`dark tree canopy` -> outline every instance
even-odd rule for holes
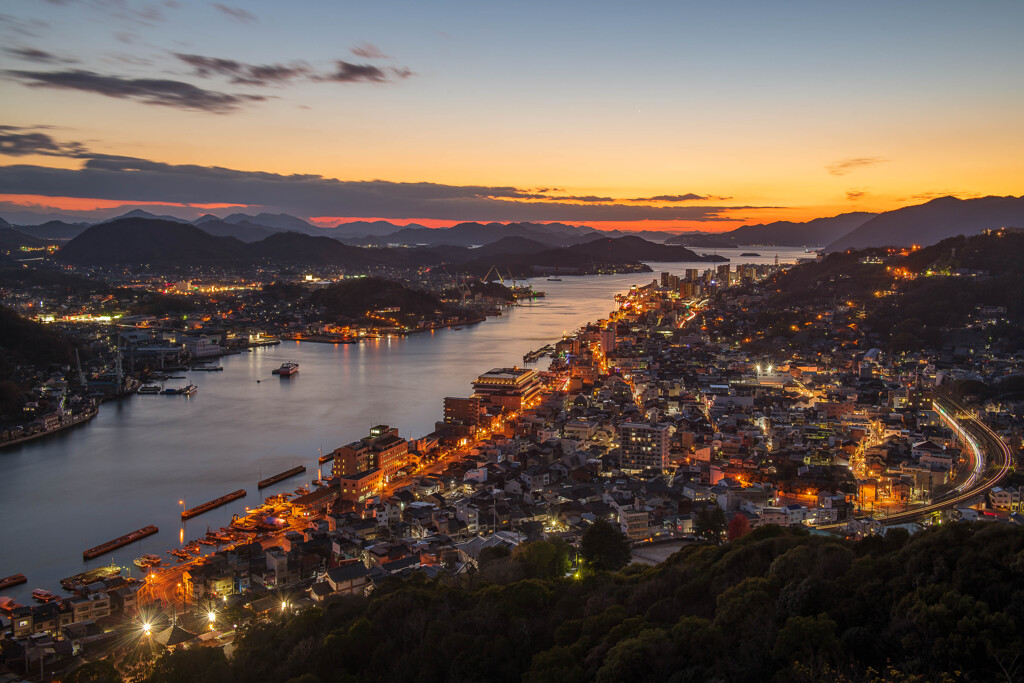
[[[606,520],[599,517],[595,522],[583,535],[580,542],[580,554],[588,566],[597,570],[614,571],[624,566],[629,562],[630,554],[630,545],[627,537]]]

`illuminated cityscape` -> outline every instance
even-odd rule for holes
[[[1024,471],[1024,139],[1019,126],[1022,4],[1015,2],[832,5],[816,3],[491,3],[289,4],[12,0],[0,15],[6,119],[0,122],[0,535],[0,683],[439,681],[803,681],[1024,681]]]

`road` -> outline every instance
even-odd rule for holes
[[[918,520],[940,511],[956,508],[983,494],[989,489],[998,485],[1008,474],[1013,464],[1013,455],[1008,445],[982,421],[973,417],[960,405],[948,397],[933,396],[933,406],[942,419],[958,436],[965,446],[970,459],[970,471],[967,477],[950,492],[926,505],[888,516],[880,521],[885,525],[899,524]],[[837,528],[845,523],[818,526],[822,529]]]

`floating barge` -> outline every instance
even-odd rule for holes
[[[263,489],[298,474],[304,473],[306,470],[306,466],[298,466],[258,482],[258,489]]]
[[[27,578],[22,574],[19,573],[2,579],[0,579],[0,589],[4,589],[13,586],[22,584],[27,582]]]
[[[181,514],[181,519],[185,520],[221,506],[242,497],[246,496],[246,492],[243,488],[195,507],[185,510]]]
[[[100,556],[107,552],[131,543],[135,541],[158,532],[158,528],[154,525],[149,525],[113,540],[87,550],[83,551],[83,559],[91,559]]]

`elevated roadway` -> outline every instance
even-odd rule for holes
[[[983,421],[978,419],[949,397],[933,395],[933,407],[943,421],[958,437],[964,445],[970,468],[963,480],[950,491],[926,504],[878,519],[884,525],[890,525],[918,521],[938,512],[959,507],[983,495],[991,488],[998,485],[1009,473],[1013,464],[1013,455],[1009,446]],[[841,523],[818,526],[822,529],[838,528],[845,525]]]

